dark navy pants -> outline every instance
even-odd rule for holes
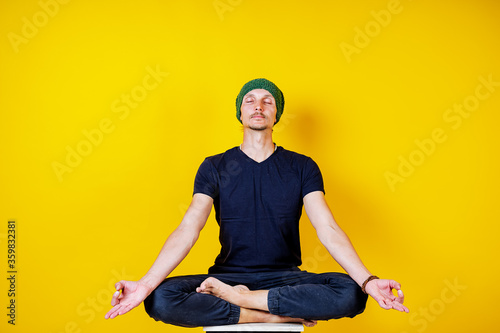
[[[367,299],[367,295],[362,292],[360,287],[347,275],[342,273],[327,273],[317,274],[304,271],[280,271],[278,272],[246,273],[233,273],[194,275],[173,277],[165,279],[144,301],[146,312],[157,321],[162,321],[169,324],[187,327],[208,326],[234,324],[239,321],[240,308],[215,296],[196,292],[196,288],[208,277],[212,276],[229,285],[244,284],[251,290],[269,290],[268,299],[269,312],[276,315],[313,320],[325,320],[356,316],[364,311]]]

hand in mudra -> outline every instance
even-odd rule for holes
[[[401,289],[401,285],[397,282],[393,280],[381,279],[375,279],[368,282],[365,287],[365,291],[372,297],[376,300],[381,307],[385,309],[394,309],[403,312],[409,312],[409,309],[403,305],[404,299],[404,295]],[[393,290],[396,290],[398,296],[393,295]]]
[[[114,318],[119,315],[122,315],[128,312],[143,302],[144,300],[151,292],[150,288],[143,284],[139,282],[135,281],[127,281],[123,280],[115,284],[116,292],[114,293],[111,301],[112,309],[105,315],[105,319],[110,319]]]

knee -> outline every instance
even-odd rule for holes
[[[157,321],[161,321],[166,322],[167,317],[166,319],[165,315],[169,310],[165,308],[168,306],[169,302],[163,298],[162,293],[159,287],[152,291],[152,292],[144,301],[144,305],[146,313],[152,318]]]
[[[161,313],[160,308],[160,306],[157,293],[157,289],[156,289],[152,291],[152,292],[144,301],[144,307],[146,312],[150,317],[156,319],[154,320],[159,320],[159,313]]]
[[[336,300],[330,303],[331,307],[330,319],[336,319],[345,317],[349,317],[351,318],[362,313],[365,309],[368,296],[364,293],[358,285],[349,275],[342,273],[323,273],[324,282],[325,282],[333,293],[332,297]]]
[[[157,321],[161,321],[165,323],[181,326],[186,326],[181,324],[178,319],[178,314],[176,314],[178,304],[182,301],[183,293],[181,289],[178,286],[161,283],[144,301],[145,311],[149,316]]]
[[[354,317],[359,314],[365,311],[368,295],[364,293],[354,280],[349,277],[349,281],[348,279],[340,291],[343,302],[342,309],[343,307],[343,317]]]

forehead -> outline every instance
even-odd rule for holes
[[[243,97],[246,98],[251,96],[259,98],[270,97],[274,99],[274,98],[271,93],[264,89],[254,89],[250,91]]]

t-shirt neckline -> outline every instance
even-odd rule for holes
[[[261,165],[268,161],[281,150],[282,147],[276,145],[276,148],[271,155],[264,160],[260,162],[258,162],[253,159],[246,154],[241,150],[240,146],[235,147],[237,151],[241,154],[248,160],[258,165]]]

